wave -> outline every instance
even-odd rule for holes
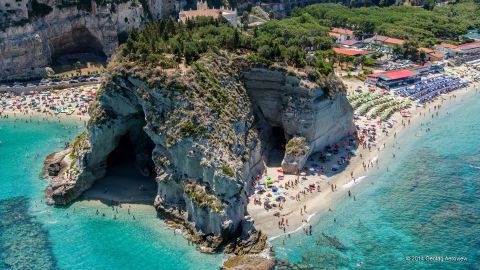
[[[45,221],[46,224],[54,224],[58,223],[58,220],[55,220],[51,221]]]
[[[299,227],[292,231],[289,231],[285,233],[275,236],[269,238],[269,239],[267,240],[272,241],[277,238],[281,236],[282,236],[295,233],[304,228],[308,223],[311,219],[312,217],[316,215],[316,212],[315,212],[311,214],[307,217],[307,222],[303,222]]]
[[[469,164],[468,166],[472,168],[480,170],[480,166],[477,166]]]
[[[366,176],[361,176],[355,179],[356,180],[351,180],[351,181],[343,185],[343,187],[344,189],[349,188],[357,184],[363,180]]]

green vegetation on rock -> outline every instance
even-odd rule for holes
[[[222,172],[226,175],[230,177],[234,177],[234,170],[230,167],[227,165],[223,165],[221,169],[222,169]]]
[[[181,126],[180,131],[181,135],[184,137],[189,137],[196,138],[200,136],[202,136],[206,134],[206,130],[205,127],[197,125],[193,125],[192,123],[183,123],[185,124]]]
[[[309,147],[306,145],[306,141],[305,137],[295,137],[288,141],[286,145],[285,151],[286,155],[287,155],[295,157],[301,157],[305,155],[309,151]]]
[[[218,213],[222,211],[223,209],[221,201],[214,195],[210,194],[206,191],[205,187],[198,184],[189,182],[184,182],[184,190],[188,197],[192,199],[199,207],[203,208],[207,208],[212,210]]]

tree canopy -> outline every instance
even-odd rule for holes
[[[469,28],[480,28],[480,9],[478,5],[472,1],[466,1],[434,7],[433,10],[427,10],[421,7],[409,7],[405,6],[385,7],[366,7],[352,9],[342,5],[336,4],[317,4],[294,10],[292,16],[303,16],[307,14],[319,20],[320,25],[331,27],[348,27],[353,29],[356,35],[376,33],[398,38],[406,39],[417,40],[421,46],[433,45],[443,39],[459,40],[459,36],[465,34]]]

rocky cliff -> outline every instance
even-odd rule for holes
[[[119,36],[126,35],[133,27],[137,27],[146,20],[152,18],[163,18],[174,14],[175,10],[179,8],[181,1],[169,0],[159,0],[139,1],[135,0],[93,1],[80,1],[79,3],[89,3],[83,6],[76,1],[60,0],[31,0],[26,3],[29,8],[27,17],[20,20],[8,12],[0,12],[0,80],[36,78],[44,76],[47,72],[46,67],[51,64],[53,59],[64,54],[90,52],[110,57],[119,44]],[[32,1],[36,6],[32,8]]]
[[[352,109],[346,99],[343,85],[332,76],[327,79],[322,87],[300,74],[289,72],[282,68],[255,67],[244,57],[220,52],[207,54],[185,71],[175,71],[159,76],[159,81],[141,79],[142,73],[134,67],[130,68],[120,65],[112,65],[108,73],[113,75],[104,82],[96,103],[91,109],[91,118],[87,132],[78,137],[66,150],[51,156],[46,163],[46,171],[52,179],[46,190],[48,202],[54,204],[67,204],[76,198],[98,179],[104,176],[108,167],[108,157],[117,146],[122,137],[127,135],[135,149],[136,164],[131,164],[146,174],[154,174],[158,186],[157,195],[152,201],[160,213],[179,224],[189,232],[192,240],[202,245],[203,251],[213,251],[228,243],[227,251],[238,254],[261,251],[265,246],[265,236],[256,231],[246,209],[248,197],[252,190],[252,179],[263,170],[266,157],[271,147],[272,128],[276,127],[284,131],[283,137],[289,141],[283,164],[286,170],[291,171],[301,168],[309,154],[344,137],[354,130]]]

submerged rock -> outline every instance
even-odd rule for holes
[[[302,168],[308,155],[354,132],[353,111],[346,98],[343,85],[334,85],[335,78],[330,78],[324,87],[308,80],[305,75],[292,74],[281,68],[259,68],[248,62],[245,57],[221,52],[211,52],[195,63],[186,71],[175,71],[155,77],[155,70],[148,70],[148,77],[140,68],[127,69],[120,63],[115,63],[108,72],[111,76],[104,83],[91,110],[91,118],[87,131],[69,146],[70,153],[64,156],[63,166],[58,175],[52,178],[46,190],[48,202],[54,204],[66,204],[78,197],[98,179],[105,175],[108,165],[107,159],[123,137],[128,136],[136,154],[136,167],[140,169],[150,168],[155,175],[158,189],[154,204],[158,212],[167,219],[182,227],[191,240],[199,244],[203,252],[213,252],[226,245],[226,251],[237,254],[259,253],[266,248],[266,236],[255,230],[254,221],[249,218],[247,211],[248,196],[253,192],[252,182],[263,170],[266,157],[273,146],[270,142],[273,127],[282,129],[286,141],[302,137],[302,150],[297,159],[290,159],[291,151],[286,154],[285,168],[289,171]],[[327,87],[339,87],[334,92]],[[148,146],[152,142],[153,150]]]
[[[29,200],[25,197],[16,197],[7,199],[0,200],[0,269],[59,269],[50,243],[48,239],[48,233],[36,219],[29,214]]]

